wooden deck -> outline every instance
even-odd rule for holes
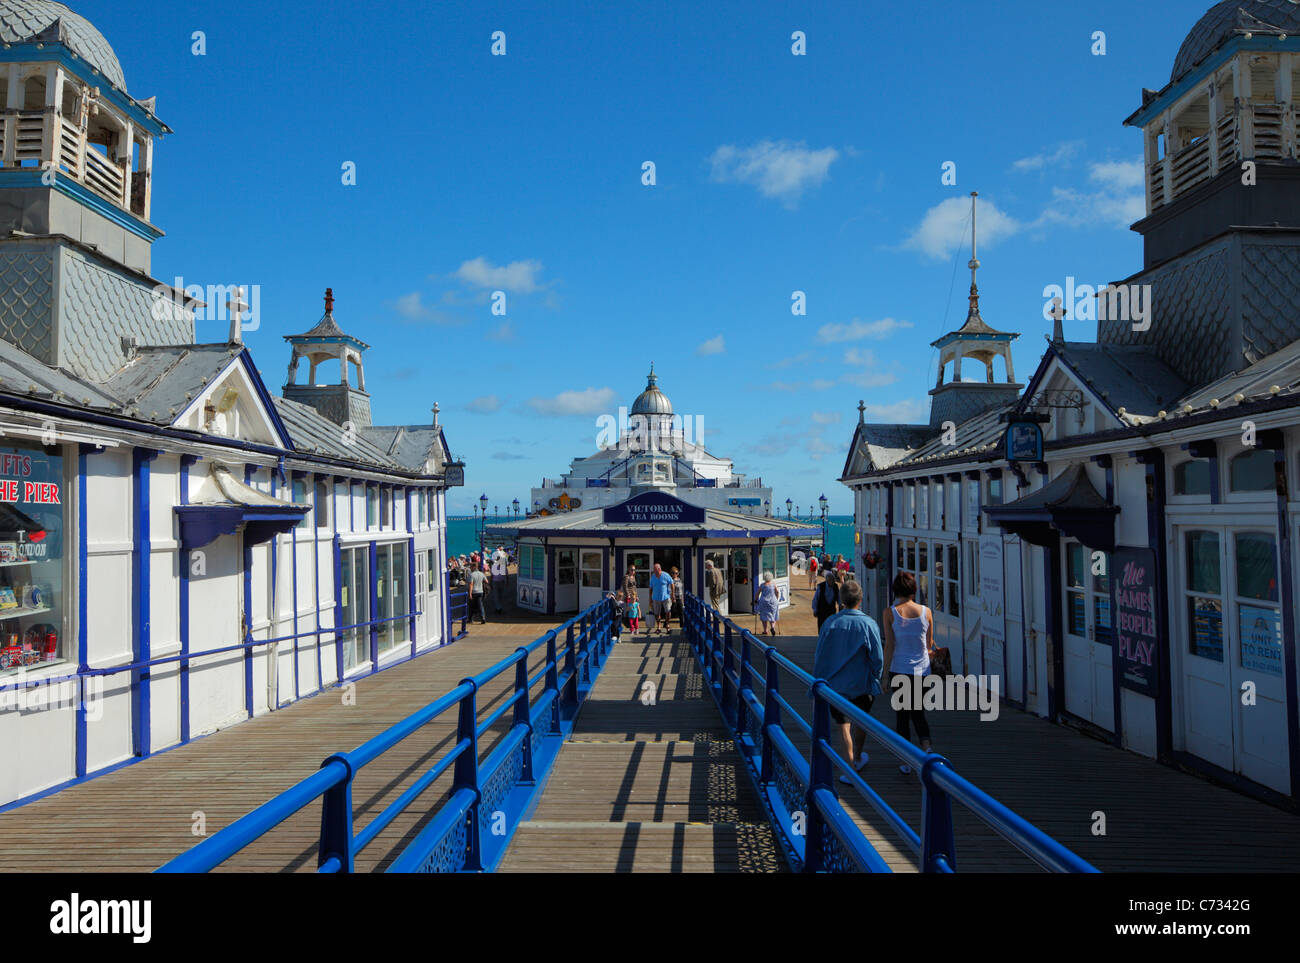
[[[688,645],[677,636],[625,637],[615,646],[579,715],[569,743],[563,746],[533,815],[519,827],[501,867],[502,872],[773,872],[785,868],[772,832]],[[641,697],[646,681],[654,685],[654,705],[644,704]]]
[[[642,637],[616,645],[534,811],[520,829],[502,868],[509,871],[781,871],[783,865],[736,752],[690,654],[680,640]],[[544,632],[549,623],[518,615],[477,627],[456,644],[356,682],[356,706],[344,706],[340,690],[333,690],[0,814],[0,871],[150,871],[196,843],[191,827],[200,811],[211,834],[314,771],[331,752],[353,748]],[[1104,871],[1291,871],[1300,848],[1300,818],[1004,705],[996,721],[980,722],[974,713],[931,713],[935,744],[960,773]],[[360,771],[354,795],[358,831],[448,748],[452,715]],[[282,872],[315,870],[319,804],[309,807],[227,863],[223,869]],[[1032,864],[957,806],[956,811],[958,870],[1021,871]],[[871,743],[867,779],[915,828],[920,812],[920,784]],[[358,871],[383,869],[441,801],[442,782],[425,796],[425,813],[403,816],[357,858]],[[902,872],[914,868],[910,853],[854,791],[841,785],[841,796],[890,864]],[[802,588],[795,595],[801,607],[783,614],[778,647],[798,663],[810,665],[814,648]],[[480,719],[499,706],[511,678],[481,691]],[[782,694],[804,712],[808,695],[787,683]],[[640,695],[644,680],[656,683],[656,706],[642,705]],[[1092,835],[1093,812],[1106,815],[1106,836]],[[892,725],[888,700],[878,700],[873,715]],[[495,733],[481,740],[481,754],[491,751]]]

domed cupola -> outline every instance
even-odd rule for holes
[[[1300,3],[1295,0],[1226,0],[1211,7],[1190,30],[1180,48],[1165,87],[1141,92],[1141,104],[1124,123],[1143,132],[1145,215],[1132,226],[1143,237],[1144,269],[1119,286],[1120,294],[1146,291],[1147,317],[1135,320],[1123,312],[1097,320],[1100,343],[1140,345],[1152,349],[1188,383],[1203,384],[1248,366],[1300,338],[1300,132],[1295,97],[1300,88]]]
[[[657,376],[655,375],[652,362],[645,389],[635,400],[629,414],[649,416],[664,415],[671,416],[673,412],[670,400],[657,386]]]

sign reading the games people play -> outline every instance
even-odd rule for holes
[[[608,524],[680,524],[703,523],[705,519],[704,508],[693,506],[665,493],[647,492],[619,504],[607,507],[603,511],[603,523]]]
[[[1111,556],[1111,577],[1114,588],[1116,605],[1115,636],[1121,686],[1154,697],[1158,691],[1158,636],[1154,554],[1150,549],[1118,547]]]

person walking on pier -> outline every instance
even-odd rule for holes
[[[499,549],[494,556],[491,565],[491,587],[495,612],[500,615],[503,611],[502,602],[505,595],[507,576],[507,562],[505,552]]]
[[[915,727],[921,749],[927,753],[933,751],[930,730],[919,695],[921,678],[930,673],[934,644],[933,620],[929,608],[916,602],[917,582],[913,575],[903,572],[896,576],[891,585],[892,593],[899,603],[885,610],[882,620],[885,638],[885,662],[891,674],[890,682],[896,714],[896,731],[905,740],[910,739],[910,727]],[[910,765],[902,764],[899,768],[905,775],[912,771]]]
[[[810,553],[806,563],[809,583],[809,589],[814,589],[816,586],[816,581],[818,566],[818,562],[815,554]]]
[[[705,580],[711,606],[717,609],[720,605],[722,598],[725,594],[725,585],[721,571],[715,568],[712,561],[705,559]]]
[[[669,628],[673,619],[677,620],[679,626],[684,627],[684,583],[679,573],[678,568],[674,566],[669,570],[673,581],[669,610]]]
[[[847,582],[839,593],[844,609],[828,618],[820,629],[813,670],[814,677],[825,680],[832,688],[865,712],[870,712],[875,696],[882,692],[880,682],[885,660],[878,623],[860,610],[862,591],[856,582]],[[840,710],[831,705],[829,714],[840,729],[844,759],[860,772],[870,757],[864,749],[866,731],[851,724]],[[842,775],[841,781],[849,784],[849,779]]]
[[[654,626],[653,630],[657,635],[666,631],[665,625],[670,621],[670,607],[673,581],[672,576],[663,571],[660,563],[654,563],[650,580],[651,602],[651,620]],[[647,625],[647,636],[651,633],[650,621]]]
[[[625,607],[627,623],[633,637],[637,636],[641,612],[637,595],[634,591],[626,596]]]
[[[762,574],[762,583],[754,598],[755,610],[762,625],[762,635],[777,635],[777,622],[779,618],[779,595],[771,572],[765,570]]]
[[[838,577],[834,569],[826,569],[823,581],[814,594],[813,605],[814,614],[817,619],[819,632],[827,620],[838,611],[839,593]]]
[[[625,597],[629,595],[637,595],[638,591],[635,563],[628,565],[626,574],[623,583],[623,593]]]
[[[477,567],[468,575],[469,587],[469,600],[470,604],[469,613],[471,617],[476,610],[481,624],[486,624],[485,599],[487,588],[490,583],[487,575]]]

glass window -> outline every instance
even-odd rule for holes
[[[601,551],[584,550],[581,554],[581,586],[585,588],[600,588],[602,580],[603,557]]]
[[[763,547],[761,552],[760,571],[760,580],[763,572],[773,572],[775,565],[775,555],[774,550],[771,546]]]
[[[291,484],[292,502],[299,505],[308,504],[307,493],[307,483],[305,479],[300,477],[294,477]],[[310,512],[299,521],[296,527],[305,529],[311,526]]]
[[[324,480],[316,480],[314,487],[314,498],[315,502],[314,509],[317,529],[327,529],[331,527],[331,507],[330,488]]]
[[[1097,643],[1110,645],[1113,641],[1110,596],[1109,556],[1103,552],[1101,566],[1093,565],[1093,612],[1095,632],[1094,639]]]
[[[1083,546],[1078,543],[1071,543],[1066,546],[1067,564],[1067,632],[1080,637],[1087,638],[1087,623],[1085,581],[1085,559]]]
[[[374,619],[386,619],[391,613],[392,594],[391,587],[391,558],[386,546],[379,546],[376,552],[375,590],[377,607]],[[391,622],[383,621],[377,625],[378,645],[380,655],[390,649]]]
[[[561,549],[557,551],[557,566],[556,577],[557,585],[571,585],[576,583],[576,554],[574,549]]]
[[[951,544],[947,547],[948,561],[946,577],[949,581],[948,606],[948,613],[953,616],[958,616],[960,612],[960,604],[959,553],[956,544]]]
[[[63,662],[74,657],[65,617],[68,606],[64,585],[65,513],[66,492],[63,458],[59,450],[22,445],[0,445],[0,675],[15,673],[33,665]]]
[[[908,572],[916,572],[916,541],[913,539],[907,541],[907,561],[906,568]]]
[[[391,616],[410,616],[410,604],[407,565],[408,559],[408,546],[404,543],[398,543],[388,547],[392,557],[391,565],[392,571]],[[409,618],[399,618],[392,623],[391,640],[393,645],[409,641]]]
[[[379,526],[382,528],[392,527],[393,521],[393,505],[392,490],[386,486],[380,486],[380,503]]]
[[[1223,606],[1221,596],[1219,537],[1217,533],[1206,531],[1187,532],[1184,541],[1187,559],[1188,606],[1190,627],[1187,651],[1192,655],[1218,662],[1223,662]]]
[[[367,527],[371,528],[377,527],[379,514],[378,493],[374,485],[365,485],[366,501]]]
[[[1230,464],[1230,490],[1234,492],[1249,492],[1272,491],[1274,487],[1274,455],[1272,451],[1261,449],[1242,453],[1233,458]]]
[[[1174,467],[1174,494],[1179,495],[1208,495],[1210,491],[1210,463],[1208,459],[1192,459],[1180,463]]]
[[[932,500],[933,506],[931,514],[931,527],[938,529],[948,528],[945,515],[945,484],[943,480],[936,480],[932,485]]]
[[[368,660],[369,628],[366,624],[370,619],[369,565],[368,550],[365,546],[345,549],[341,552],[341,582],[339,588],[343,611],[341,625],[348,627],[343,630],[345,672]]]
[[[779,550],[775,551],[775,569],[774,574],[777,578],[788,576],[788,559],[789,545],[783,545]]]
[[[1240,598],[1278,602],[1278,584],[1274,538],[1271,534],[1259,533],[1236,533],[1235,538],[1236,556],[1237,594]]]
[[[988,483],[988,500],[991,505],[1000,505],[1002,502],[1003,484],[1001,477],[990,477]]]

